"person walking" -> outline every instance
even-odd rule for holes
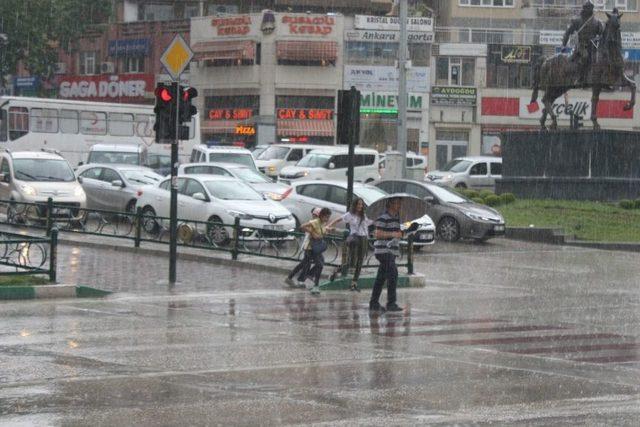
[[[397,299],[396,290],[398,278],[398,272],[395,260],[399,253],[400,239],[402,238],[402,234],[399,217],[401,204],[401,198],[389,198],[386,202],[386,211],[374,222],[375,232],[374,255],[379,262],[379,266],[371,295],[369,306],[370,311],[375,312],[384,312],[385,308],[380,305],[379,301],[384,283],[387,282],[387,300],[386,311],[393,312],[404,310],[396,304]]]
[[[285,281],[290,287],[298,287],[302,288],[306,287],[305,282],[308,276],[312,261],[311,251],[304,249],[309,246],[310,236],[310,232],[305,232],[305,233],[302,245],[303,253],[303,258],[288,275]],[[317,207],[311,210],[312,219],[318,219],[321,209],[322,208]],[[297,274],[298,274],[297,285],[292,278]]]
[[[309,275],[314,279],[314,285],[311,290],[312,294],[320,294],[319,282],[324,265],[324,258],[323,254],[327,248],[327,244],[324,238],[326,234],[330,229],[327,225],[331,216],[331,210],[327,208],[322,208],[319,214],[318,218],[312,220],[302,225],[301,229],[309,233],[310,237],[306,247],[304,247],[305,251],[309,251],[309,253],[313,266],[309,271]]]
[[[365,204],[363,198],[356,198],[352,203],[348,212],[329,223],[328,228],[333,228],[338,222],[343,221],[349,226],[349,234],[346,240],[348,251],[349,265],[354,267],[354,272],[351,283],[350,290],[359,292],[358,283],[364,259],[368,249],[369,226],[373,225],[373,221],[366,217],[365,210]],[[331,276],[332,280],[340,269],[339,267]]]

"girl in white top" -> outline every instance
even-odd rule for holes
[[[346,241],[348,245],[349,256],[350,260],[349,264],[355,267],[350,290],[359,292],[358,281],[361,271],[363,261],[368,249],[369,226],[373,225],[373,221],[366,217],[364,200],[360,198],[356,198],[353,202],[349,211],[342,216],[331,222],[327,227],[331,228],[337,223],[342,221],[349,225],[349,235]],[[335,277],[335,272],[331,277]]]

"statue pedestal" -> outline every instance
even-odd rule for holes
[[[560,130],[556,131],[508,132],[503,135],[502,151],[503,167],[502,178],[496,181],[496,192],[500,194],[510,192],[520,198],[563,199],[603,201],[611,201],[640,198],[640,132],[608,130],[593,131],[589,130]]]

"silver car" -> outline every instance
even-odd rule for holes
[[[78,168],[76,172],[81,181],[82,186],[87,196],[87,208],[92,209],[134,213],[136,206],[136,202],[139,195],[140,188],[147,185],[155,185],[164,178],[148,168],[132,165],[92,164],[88,164]]]
[[[444,186],[454,188],[469,188],[494,190],[495,186],[495,180],[502,177],[502,160],[500,157],[482,156],[470,156],[453,159],[440,170],[429,172],[425,178],[425,181]]]

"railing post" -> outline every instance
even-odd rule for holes
[[[411,233],[408,237],[408,246],[407,251],[408,249],[407,258],[407,266],[409,276],[414,274],[413,255],[413,243],[414,237]]]
[[[53,225],[52,217],[53,205],[53,200],[50,196],[47,200],[47,208],[46,229],[46,235],[50,237],[51,233]]]
[[[50,243],[49,268],[49,278],[50,282],[56,282],[57,276],[57,253],[58,231],[56,227],[51,230]]]
[[[239,247],[240,227],[240,218],[236,217],[234,222],[233,235],[232,260],[237,260],[238,258]]]
[[[135,248],[139,248],[140,247],[141,239],[141,233],[143,217],[142,213],[142,209],[139,205],[136,210],[135,223]]]

